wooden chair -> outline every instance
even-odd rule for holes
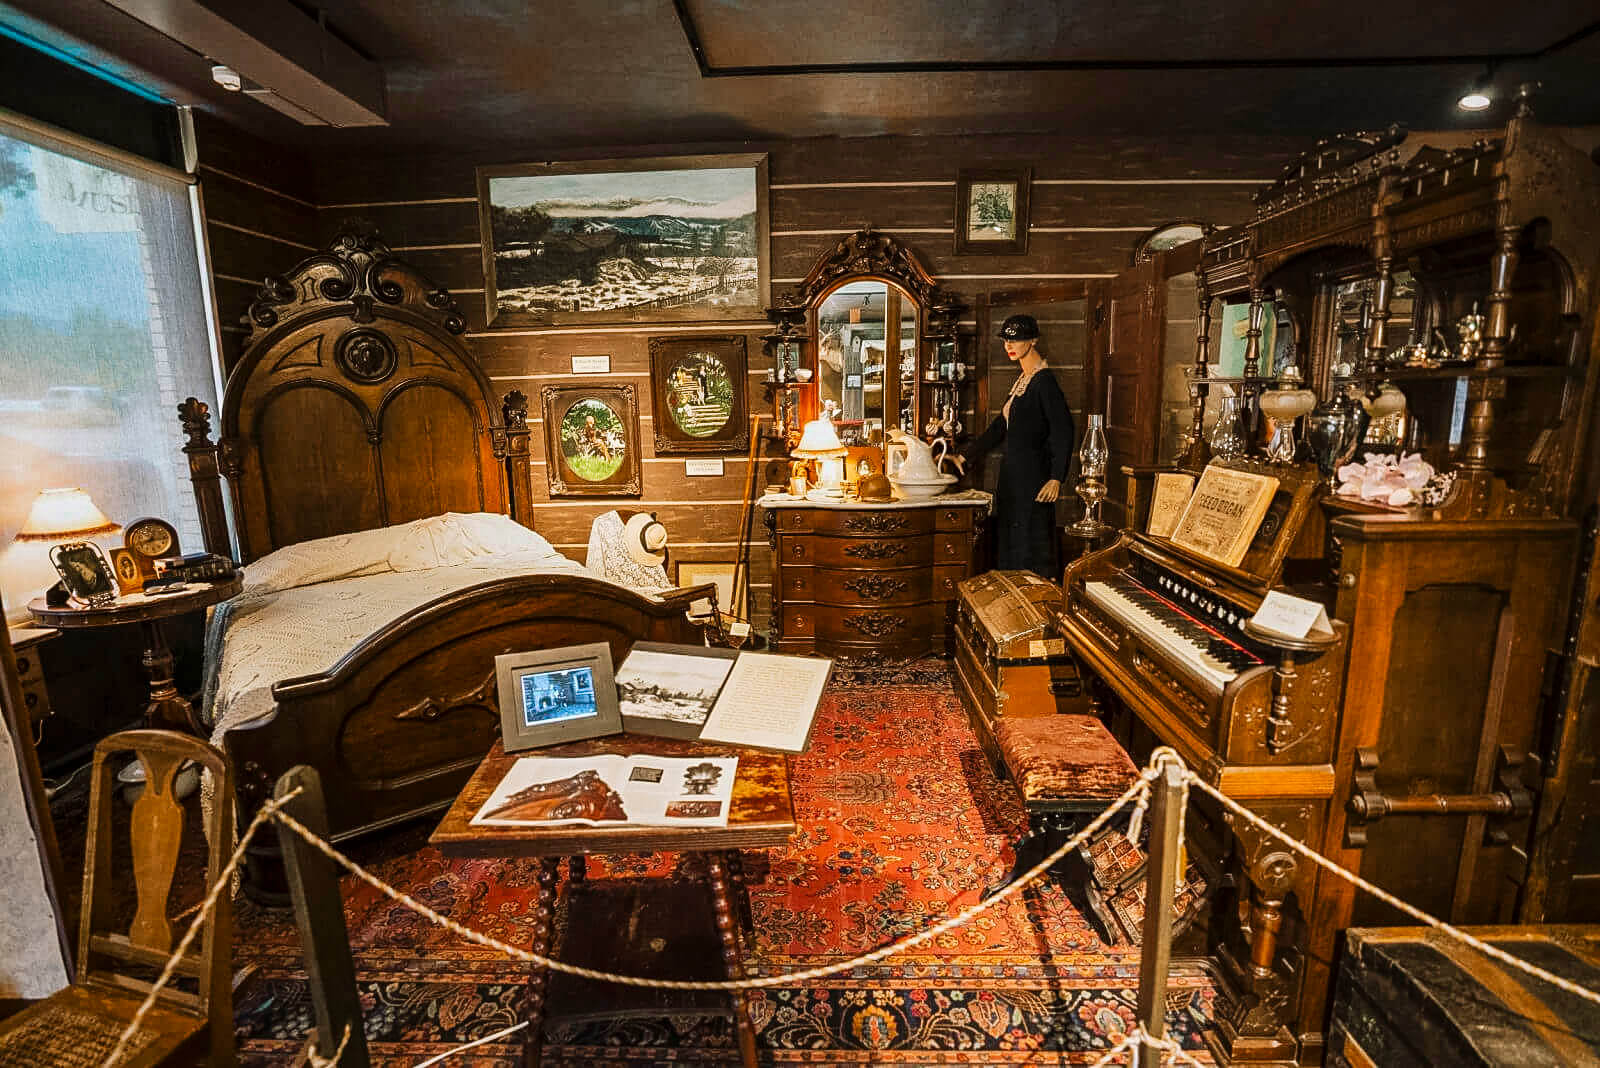
[[[99,1066],[105,1063],[188,925],[171,921],[169,898],[184,825],[184,810],[175,793],[175,779],[188,760],[197,762],[214,777],[217,799],[206,828],[209,842],[208,887],[219,879],[233,841],[233,786],[230,764],[222,753],[196,738],[168,731],[136,730],[115,734],[98,743],[94,757],[76,978],[70,986],[0,1023],[0,1066],[22,1065]],[[234,1065],[231,970],[231,899],[224,893],[194,946],[182,957],[172,981],[162,990],[115,1068],[170,1064]],[[115,808],[112,755],[132,751],[145,768],[146,786],[132,807],[130,836],[137,912],[128,931],[113,930],[112,818]]]

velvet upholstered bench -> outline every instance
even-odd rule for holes
[[[1123,794],[1139,776],[1138,768],[1100,720],[1090,715],[1063,714],[1009,718],[999,722],[994,736],[1004,769],[1020,791],[1028,820],[1029,834],[1018,848],[1013,877],[1021,874],[1055,849],[1085,822]]]

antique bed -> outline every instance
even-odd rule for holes
[[[233,554],[221,480],[226,479],[240,562],[273,566],[260,558],[297,543],[338,544],[356,534],[452,513],[502,513],[532,529],[526,399],[514,390],[497,406],[489,381],[458,338],[465,326],[450,297],[392,254],[374,235],[344,234],[284,277],[267,280],[249,310],[249,346],[227,381],[214,442],[206,405],[192,398],[180,408],[189,464],[207,551]],[[306,763],[321,773],[333,839],[344,839],[446,808],[499,732],[493,657],[516,651],[606,640],[618,661],[637,639],[701,642],[684,609],[706,588],[647,596],[567,567],[519,574],[513,566],[467,574],[463,584],[409,609],[343,651],[325,649],[327,669],[273,683],[264,713],[218,733],[234,767],[241,821],[248,821],[284,771]],[[259,836],[248,855],[247,888],[270,897],[282,887],[275,836]],[[329,582],[329,615],[347,611],[360,584]]]

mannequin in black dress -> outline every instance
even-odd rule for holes
[[[964,475],[966,463],[1005,443],[996,492],[994,524],[998,569],[1030,570],[1054,581],[1061,578],[1054,507],[1068,472],[1075,435],[1073,418],[1062,391],[1037,348],[1038,325],[1031,315],[1014,315],[1006,319],[999,332],[1009,360],[1019,364],[1022,374],[1007,400],[1002,415],[990,422],[983,434],[951,458]]]

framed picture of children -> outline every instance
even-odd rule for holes
[[[748,374],[746,338],[740,335],[652,337],[649,341],[652,389],[654,446],[656,455],[667,455],[745,451],[749,443],[749,418],[747,412]]]
[[[630,385],[546,386],[543,390],[543,416],[546,444],[546,467],[549,491],[552,497],[593,496],[637,496],[642,492],[636,389]]]

